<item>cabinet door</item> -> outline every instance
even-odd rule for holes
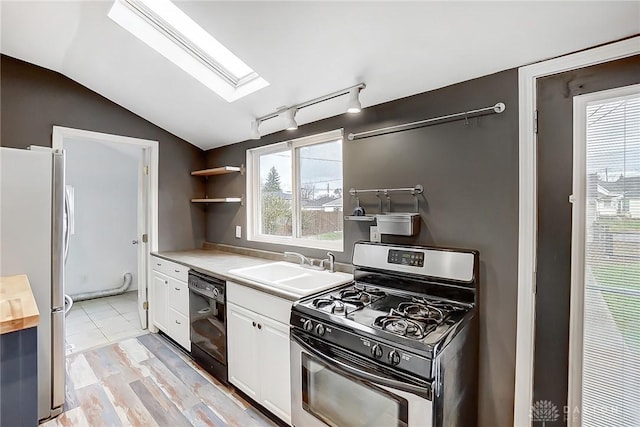
[[[260,365],[261,379],[261,398],[260,402],[265,407],[284,421],[291,425],[291,395],[290,372],[290,349],[289,326],[260,315],[259,322],[260,347],[259,356],[255,358]]]
[[[168,278],[168,293],[169,297],[168,302],[168,307],[187,317],[189,314],[189,293],[188,284],[170,277]]]
[[[169,326],[168,334],[171,338],[188,351],[191,351],[190,332],[190,327],[188,318],[184,315],[171,308],[168,311],[168,320]]]
[[[168,333],[168,282],[169,278],[163,274],[153,270],[152,275],[153,278],[152,283],[152,287],[153,287],[149,309],[151,313],[154,324],[165,333]]]
[[[259,381],[258,362],[259,358],[258,347],[258,332],[257,327],[252,325],[257,324],[258,314],[227,302],[227,319],[228,371],[229,381],[243,391],[252,398],[259,402]]]

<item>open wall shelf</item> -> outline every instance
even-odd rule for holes
[[[243,164],[239,167],[231,166],[225,166],[208,169],[193,171],[191,173],[192,176],[199,176],[204,177],[211,176],[220,175],[239,172],[244,175],[245,169]]]
[[[192,199],[190,200],[194,203],[241,203],[241,205],[244,201],[244,197],[228,197],[224,198],[197,198]]]
[[[244,163],[240,167],[232,166],[224,166],[201,170],[192,171],[191,176],[203,177],[206,179],[211,176],[221,175],[240,172],[239,173],[244,176],[245,170]],[[191,199],[191,203],[202,203],[206,204],[213,203],[239,203],[244,206],[244,195],[237,197],[219,197],[209,198],[207,195],[203,198],[195,198]]]

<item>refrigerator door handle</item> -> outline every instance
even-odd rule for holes
[[[64,310],[56,310],[52,312],[52,337],[51,342],[52,346],[51,359],[52,391],[52,416],[55,416],[55,414],[61,412],[61,408],[65,401],[65,377],[66,373],[65,360],[65,315]]]
[[[65,250],[64,243],[64,226],[65,184],[65,157],[64,152],[54,152],[53,157],[52,209],[52,232],[51,287],[51,309],[64,307],[64,254]]]
[[[65,188],[64,211],[64,216],[63,214],[64,222],[64,243],[63,241],[64,247],[64,263],[66,264],[67,259],[69,250],[70,228],[70,217],[71,213],[69,195]]]

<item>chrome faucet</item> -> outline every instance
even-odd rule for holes
[[[284,252],[284,257],[291,256],[295,256],[299,258],[300,260],[300,264],[301,266],[305,266],[305,264],[309,266],[313,265],[312,261],[308,259],[308,258],[301,254],[296,252]]]
[[[327,252],[327,254],[328,258],[322,260],[320,265],[324,268],[324,265],[327,260],[329,263],[329,271],[333,273],[334,271],[335,273],[335,255],[331,252]]]

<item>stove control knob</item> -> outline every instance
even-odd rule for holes
[[[399,364],[401,360],[400,355],[396,350],[394,350],[389,353],[388,358],[389,362],[393,365],[397,365]]]
[[[322,336],[325,334],[325,327],[321,324],[317,324],[315,328],[315,331],[317,335]]]
[[[304,321],[303,326],[304,330],[309,332],[312,331],[313,327],[313,324],[311,320],[305,320],[305,323]]]
[[[377,344],[376,344],[371,347],[371,353],[374,358],[379,359],[382,357],[383,353],[383,351],[381,347]]]

